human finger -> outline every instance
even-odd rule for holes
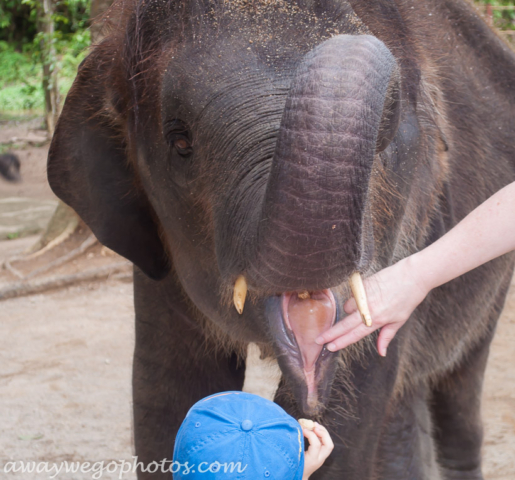
[[[303,427],[302,429],[303,431],[304,436],[308,441],[309,443],[308,452],[312,453],[317,456],[319,452],[322,445],[319,438],[318,437],[315,433],[315,432],[307,429]]]
[[[387,353],[387,349],[389,344],[396,334],[402,325],[403,324],[391,323],[393,324],[388,324],[384,326],[381,330],[377,341],[377,345],[378,351],[381,356],[385,357]]]
[[[339,337],[345,335],[354,329],[362,323],[361,317],[358,311],[350,315],[349,315],[337,323],[332,327],[328,330],[315,339],[316,344],[323,345],[334,340]]]
[[[374,324],[370,327],[368,327],[361,322],[356,328],[346,334],[339,337],[333,340],[328,344],[326,348],[330,351],[334,352],[345,348],[350,345],[359,341],[380,327],[380,325]]]
[[[327,451],[327,457],[334,447],[334,444],[330,435],[327,429],[323,426],[317,423],[315,425],[314,431],[319,438],[322,445],[322,451]]]

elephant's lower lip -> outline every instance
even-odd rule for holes
[[[287,333],[291,336],[299,351],[307,390],[307,404],[316,404],[318,401],[316,376],[318,361],[325,348],[315,343],[315,339],[322,333],[329,329],[336,322],[336,305],[333,293],[329,289],[309,292],[308,298],[300,298],[297,292],[284,293],[281,297],[281,309],[282,319],[287,329]]]
[[[321,413],[329,396],[337,365],[336,360],[339,354],[329,351],[324,347],[312,344],[318,335],[319,330],[329,328],[337,321],[339,302],[330,290],[321,290],[310,293],[312,302],[321,302],[323,312],[318,320],[306,323],[299,321],[298,314],[303,311],[304,305],[300,305],[299,312],[292,312],[292,308],[299,307],[299,301],[297,292],[289,292],[271,296],[265,302],[265,314],[268,325],[269,334],[273,344],[277,360],[287,383],[291,389],[301,413],[309,417],[315,416]]]

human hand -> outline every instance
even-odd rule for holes
[[[386,356],[387,347],[397,332],[408,319],[414,310],[428,294],[429,290],[415,273],[410,256],[368,278],[364,282],[365,289],[372,320],[372,327],[367,327],[363,323],[354,298],[350,298],[344,305],[344,309],[348,316],[316,339],[316,343],[322,345],[327,343],[327,350],[336,351],[355,343],[381,327],[377,345],[378,351],[381,356]]]
[[[330,454],[335,446],[326,428],[316,422],[313,431],[310,430],[304,427],[302,429],[304,436],[309,441],[309,447],[305,454],[303,480],[307,480],[315,471],[319,469]]]

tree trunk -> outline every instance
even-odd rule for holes
[[[55,245],[59,244],[66,240],[77,228],[81,221],[75,211],[60,200],[55,211],[47,226],[45,231],[41,236],[37,242],[29,251],[32,253],[39,251],[43,249],[48,249]]]
[[[103,29],[105,24],[105,20],[102,16],[111,5],[113,2],[113,0],[91,0],[91,8],[90,12],[91,24],[91,43],[94,45],[99,43],[103,38]]]
[[[58,116],[59,104],[58,79],[57,78],[57,63],[56,52],[54,42],[54,22],[53,20],[54,6],[53,0],[40,0],[37,4],[37,22],[38,30],[41,36],[40,44],[42,57],[43,71],[43,79],[42,83],[45,97],[45,115],[46,127],[50,134],[53,134]]]
[[[41,0],[38,10],[39,28],[43,35],[42,45],[43,57],[43,86],[45,90],[46,118],[47,127],[50,133],[53,134],[58,110],[57,99],[57,72],[55,68],[55,50],[51,41],[53,38],[54,24],[52,20],[53,6],[52,0]],[[65,240],[77,227],[81,222],[74,210],[59,201],[57,208],[44,233],[32,249],[32,252],[48,248]],[[112,4],[114,0],[91,0],[91,16],[92,21],[91,32],[91,40],[93,45],[98,43],[103,39],[102,32],[104,22],[98,20]],[[50,43],[44,42],[48,38]],[[48,55],[44,56],[47,51]]]

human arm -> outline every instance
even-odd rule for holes
[[[503,188],[475,209],[457,225],[441,238],[420,252],[408,257],[368,278],[364,282],[373,323],[372,327],[366,327],[361,321],[354,298],[349,299],[344,306],[344,311],[350,315],[316,339],[318,344],[327,344],[329,351],[336,351],[360,340],[377,329],[381,328],[378,340],[378,350],[380,355],[385,356],[389,343],[411,314],[431,290],[503,254],[515,249],[515,182]]]
[[[304,426],[302,429],[304,436],[309,441],[309,447],[305,454],[303,480],[308,480],[311,475],[322,466],[324,462],[333,450],[334,445],[330,436],[326,428],[315,422],[314,429],[310,430]]]

